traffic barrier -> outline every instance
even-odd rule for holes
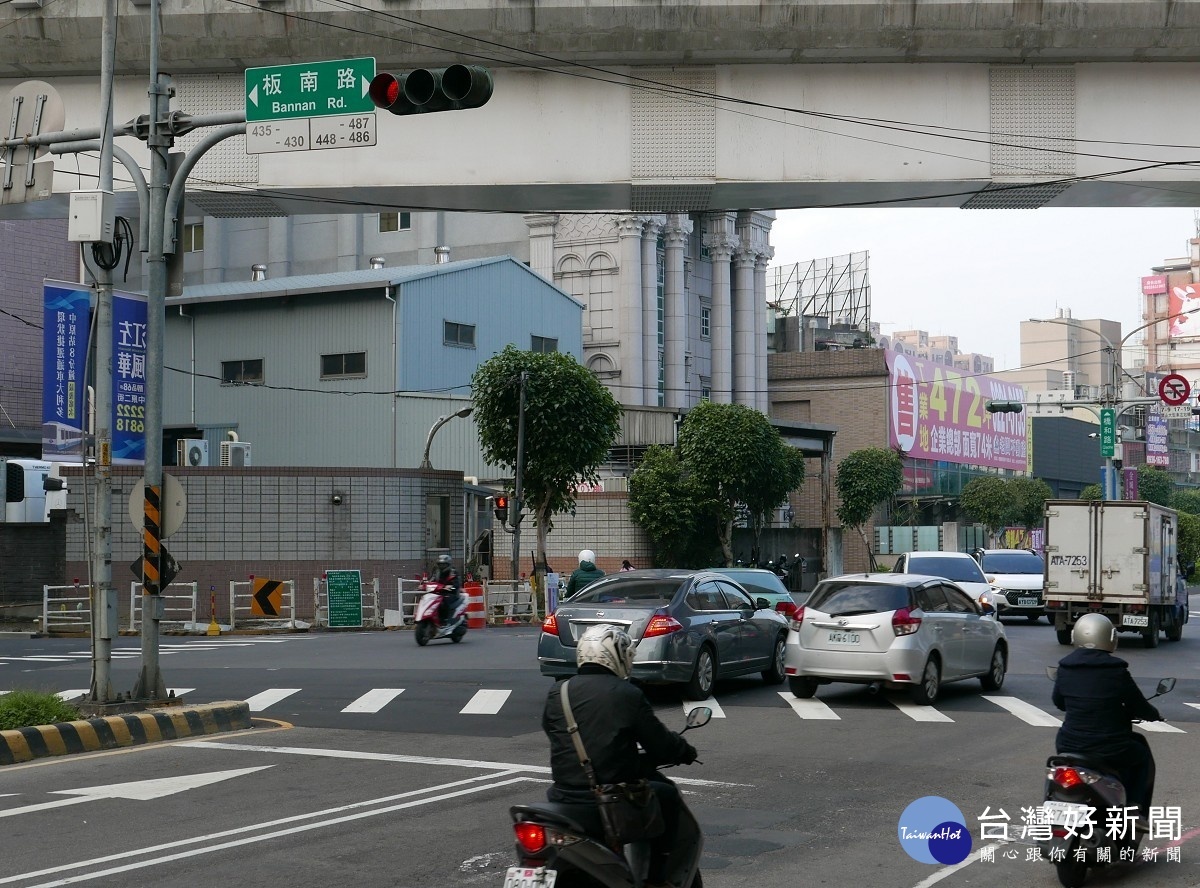
[[[484,629],[487,624],[487,614],[482,584],[475,582],[468,582],[463,586],[464,592],[467,596],[467,621],[469,629]]]

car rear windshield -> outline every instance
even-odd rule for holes
[[[888,584],[849,582],[831,582],[821,584],[814,592],[806,604],[807,607],[834,616],[893,611],[909,606],[909,589],[905,586]]]
[[[980,569],[973,559],[964,558],[913,557],[908,560],[908,572],[914,574],[922,574],[957,581],[982,583],[987,581],[982,575]]]
[[[1005,574],[1043,574],[1044,570],[1043,562],[1040,556],[1032,552],[1012,551],[997,553],[986,553],[982,556],[981,567],[986,573]]]
[[[679,587],[678,581],[665,581],[657,579],[643,579],[614,582],[603,582],[591,584],[569,601],[572,605],[581,603],[659,607],[669,603]]]
[[[731,572],[727,574],[721,572],[723,576],[728,576],[753,595],[764,594],[775,596],[788,596],[788,591],[777,576],[769,574],[761,575]]]

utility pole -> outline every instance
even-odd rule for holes
[[[527,371],[521,371],[519,383],[520,387],[519,404],[517,448],[514,487],[514,510],[512,514],[513,534],[512,563],[512,581],[514,593],[519,587],[520,541],[520,525],[523,514],[523,502],[522,498],[525,440],[525,416]]]

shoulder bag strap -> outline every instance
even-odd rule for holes
[[[576,750],[579,759],[593,789],[597,789],[597,784],[592,766],[579,733],[579,729],[574,717],[570,706],[568,689],[569,679],[562,683],[560,690],[560,697],[569,733]]]

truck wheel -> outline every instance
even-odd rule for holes
[[[1072,644],[1071,637],[1071,629],[1058,629],[1056,633],[1058,642],[1061,645],[1069,646]]]
[[[1165,634],[1168,641],[1175,642],[1180,641],[1183,633],[1183,624],[1186,618],[1184,608],[1177,608],[1173,615],[1171,625],[1166,630]]]
[[[1143,640],[1145,648],[1156,648],[1159,643],[1159,636],[1161,629],[1157,610],[1151,610],[1148,616],[1148,624],[1146,628],[1143,632]]]

